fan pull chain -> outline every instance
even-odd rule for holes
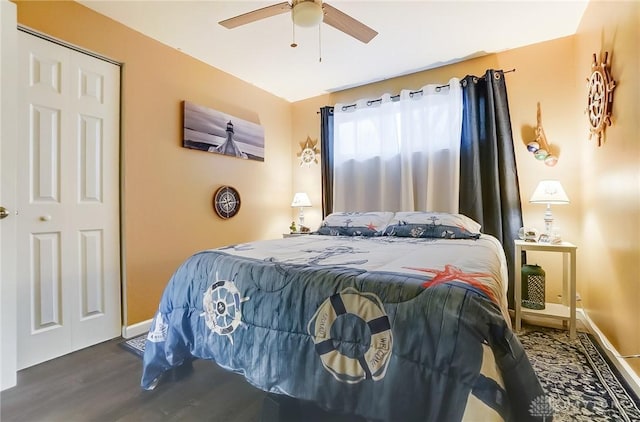
[[[292,43],[289,45],[293,48],[297,47],[297,43],[295,41],[295,24],[293,24],[292,27]]]
[[[319,61],[321,64],[322,60],[322,56],[321,41],[321,30],[322,24],[320,24],[318,25],[319,35],[318,39],[319,57]]]

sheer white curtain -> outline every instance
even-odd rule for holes
[[[422,94],[403,90],[395,101],[388,93],[378,101],[359,100],[354,108],[337,103],[334,108],[334,211],[435,211],[458,213],[460,141],[462,122],[462,92],[458,78],[451,78],[448,88],[429,85],[422,87]]]

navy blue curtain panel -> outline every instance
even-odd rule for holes
[[[461,142],[459,211],[482,225],[483,231],[496,237],[502,244],[506,254],[509,273],[509,286],[508,299],[510,308],[513,308],[513,284],[515,271],[520,269],[514,269],[514,241],[522,224],[522,216],[519,187],[505,80],[502,70],[487,70],[484,76],[480,77],[467,75],[462,81],[463,95],[463,120]]]
[[[323,218],[333,212],[333,144],[334,140],[333,133],[333,107],[325,106],[320,109],[321,121],[321,152],[320,156],[321,170],[322,196],[322,208]]]

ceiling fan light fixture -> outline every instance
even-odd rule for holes
[[[323,21],[324,13],[321,4],[318,3],[312,0],[302,0],[304,1],[294,2],[291,16],[295,25],[302,27],[309,27],[318,26]]]

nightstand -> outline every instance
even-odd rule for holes
[[[558,244],[554,244],[533,242],[527,242],[520,240],[515,240],[515,277],[514,284],[515,328],[516,332],[521,331],[521,320],[524,315],[557,319],[562,320],[565,327],[568,321],[570,338],[573,339],[576,337],[576,253],[577,247],[569,242],[563,242]],[[545,303],[545,309],[539,310],[524,308],[521,305],[522,286],[521,281],[522,277],[521,268],[522,270],[521,251],[538,251],[563,253],[562,303]]]

